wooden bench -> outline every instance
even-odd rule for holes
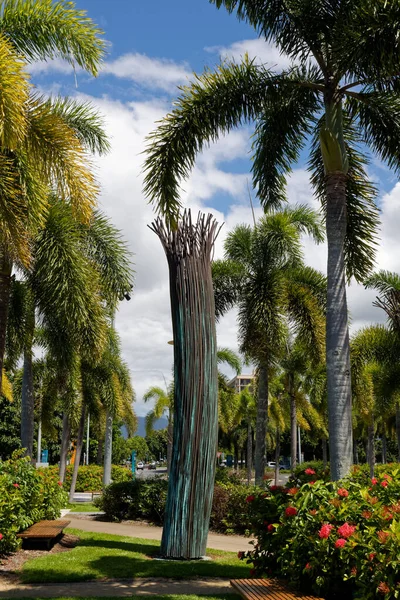
[[[231,585],[241,596],[247,600],[293,600],[297,599],[308,600],[323,600],[323,599],[312,596],[305,595],[288,590],[283,584],[275,580],[263,579],[242,579],[238,580],[231,580]]]
[[[64,528],[65,528],[70,524],[70,520],[43,520],[31,526],[24,531],[18,534],[17,537],[30,542],[41,543],[45,543],[49,550],[51,546],[62,533]]]

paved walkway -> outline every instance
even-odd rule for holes
[[[68,513],[67,518],[71,521],[69,527],[90,532],[101,533],[155,540],[161,540],[162,528],[160,527],[135,524],[128,524],[114,523],[84,519],[78,519],[73,517],[73,513]],[[214,549],[236,552],[249,550],[253,548],[249,546],[250,539],[242,536],[230,536],[213,533],[209,533],[207,547]]]
[[[54,584],[19,584],[7,583],[0,580],[0,598],[6,599],[19,598],[43,598],[72,597],[107,597],[124,598],[132,596],[161,595],[178,594],[182,595],[187,594],[221,594],[233,592],[228,580],[222,579],[177,580],[154,578],[139,578],[134,580],[93,581],[89,582]]]

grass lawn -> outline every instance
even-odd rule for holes
[[[66,508],[68,508],[72,513],[75,512],[97,512],[100,510],[93,503],[89,502],[81,502],[77,503],[69,503]]]
[[[38,557],[25,563],[20,574],[23,582],[36,583],[79,581],[103,578],[128,579],[136,577],[164,577],[180,579],[205,577],[246,578],[249,573],[249,566],[238,559],[235,553],[209,549],[206,554],[213,560],[207,561],[171,561],[153,560],[159,554],[159,542],[150,540],[81,531],[73,529],[65,530],[80,537],[79,545],[70,551]]]
[[[205,595],[198,596],[196,595],[172,595],[154,596],[150,596],[146,595],[125,597],[125,600],[135,600],[141,598],[145,598],[145,600],[238,600],[239,596],[232,594],[222,594],[213,596]],[[64,597],[63,598],[51,599],[49,600],[100,600],[100,597],[92,597],[88,598]],[[104,600],[115,600],[115,597],[101,597]],[[33,600],[48,600],[50,599],[34,598]]]

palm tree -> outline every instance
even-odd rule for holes
[[[54,190],[73,205],[77,215],[88,221],[98,191],[95,181],[86,161],[85,146],[77,130],[83,131],[78,125],[80,118],[87,119],[82,108],[77,111],[73,109],[74,104],[43,99],[36,94],[30,94],[30,86],[24,67],[27,63],[39,59],[44,60],[60,57],[85,69],[95,76],[104,52],[104,43],[99,36],[101,32],[86,15],[84,11],[77,10],[72,2],[40,0],[27,0],[23,2],[2,0],[0,15],[0,40],[2,59],[2,91],[0,101],[2,108],[0,168],[1,175],[0,206],[1,227],[0,232],[0,384],[4,356],[8,303],[13,265],[30,265],[30,236],[43,221],[47,211],[49,191]],[[103,135],[102,148],[108,145]]]
[[[323,331],[324,323],[323,314],[325,281],[322,275],[310,268],[304,267],[300,237],[304,232],[312,235],[317,242],[322,240],[321,226],[315,213],[302,205],[266,215],[253,229],[245,225],[239,226],[229,233],[225,242],[225,260],[214,262],[213,269],[217,315],[221,315],[235,304],[239,306],[239,332],[242,352],[259,364],[255,461],[256,482],[261,482],[265,469],[269,371],[286,351],[287,329],[289,321],[299,337],[314,354],[320,356],[324,340]]]
[[[349,472],[352,461],[352,419],[350,362],[346,286],[346,275],[362,282],[373,266],[378,218],[375,200],[376,191],[366,175],[367,153],[359,149],[360,141],[398,172],[400,168],[399,133],[398,63],[400,48],[397,25],[400,15],[398,3],[349,1],[345,3],[316,0],[312,2],[240,0],[211,0],[218,8],[223,7],[254,27],[260,35],[293,60],[293,66],[279,74],[245,57],[240,64],[225,62],[214,72],[208,70],[183,89],[174,107],[150,138],[146,166],[145,191],[160,212],[174,223],[180,208],[179,184],[189,175],[198,152],[221,135],[246,122],[255,125],[253,148],[253,182],[264,209],[277,208],[285,201],[286,178],[304,146],[311,138],[310,159],[311,180],[324,210],[328,245],[326,351],[330,449],[332,479],[339,479]]]
[[[154,407],[146,416],[146,420],[145,424],[146,428],[146,435],[149,435],[153,430],[155,422],[167,413],[167,421],[168,419],[167,430],[168,439],[167,446],[167,468],[169,473],[172,453],[173,429],[173,401],[174,391],[173,386],[171,383],[166,390],[157,386],[150,387],[144,395],[143,398],[145,402],[151,401],[155,401]]]

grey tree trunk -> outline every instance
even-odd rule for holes
[[[387,464],[387,440],[385,431],[385,427],[383,424],[382,441],[382,462],[383,464]]]
[[[279,427],[277,427],[276,434],[276,438],[275,459],[275,485],[279,485],[279,468],[280,448],[280,431]]]
[[[10,295],[11,283],[12,263],[4,246],[0,245],[0,392],[2,388],[2,377],[4,362],[6,335]]]
[[[326,175],[326,226],[328,247],[327,286],[326,356],[330,453],[331,476],[333,480],[338,480],[346,476],[350,471],[352,463],[352,414],[350,354],[345,276],[344,251],[344,245],[347,223],[346,200],[346,175],[341,172],[333,172]]]
[[[324,469],[326,468],[328,463],[327,450],[327,440],[326,438],[322,438],[322,447],[323,463]]]
[[[374,423],[373,421],[368,427],[367,451],[367,460],[369,465],[370,475],[371,478],[374,477],[375,461],[375,434]]]
[[[296,467],[297,463],[297,409],[295,396],[293,386],[293,375],[289,373],[289,385],[290,407],[290,428],[291,450],[291,472],[293,473]]]
[[[104,460],[103,483],[103,487],[105,487],[111,483],[111,477],[112,455],[112,443],[113,421],[113,415],[107,410],[106,417],[105,433],[104,452]]]
[[[101,436],[98,441],[97,455],[96,460],[96,464],[100,465],[103,464],[103,439]]]
[[[196,223],[192,223],[190,211],[185,211],[175,230],[170,231],[159,218],[152,226],[162,242],[169,265],[171,309],[172,316],[174,347],[174,420],[172,457],[161,546],[161,555],[170,558],[196,559],[205,556],[214,485],[217,445],[218,421],[218,389],[214,295],[211,271],[211,255],[218,232],[216,223],[211,216],[199,215]]]
[[[167,434],[168,438],[167,447],[167,471],[169,475],[171,463],[172,457],[173,432],[173,416],[171,408],[170,408],[168,412],[168,421]]]
[[[80,462],[83,445],[84,437],[84,432],[86,417],[86,409],[85,405],[82,405],[81,413],[78,430],[76,449],[75,459],[72,477],[70,490],[69,495],[69,502],[72,503],[75,492],[76,484]]]
[[[261,364],[259,368],[258,396],[257,401],[256,429],[255,452],[255,482],[257,486],[262,483],[265,472],[266,438],[267,430],[268,408],[268,370],[267,365]]]
[[[60,459],[59,480],[64,483],[65,479],[66,468],[67,458],[70,441],[70,424],[69,415],[65,412],[63,413],[62,430],[62,434],[60,454]]]
[[[400,461],[400,402],[397,402],[396,407],[396,430],[397,446],[398,454],[397,459],[399,463]]]
[[[21,445],[25,450],[25,455],[29,457],[33,460],[33,449],[34,427],[34,403],[33,380],[32,350],[25,349],[24,353],[23,374],[22,389],[21,412]]]
[[[250,418],[248,418],[247,431],[247,454],[246,458],[247,474],[247,482],[249,486],[251,484],[252,474],[252,428]]]

